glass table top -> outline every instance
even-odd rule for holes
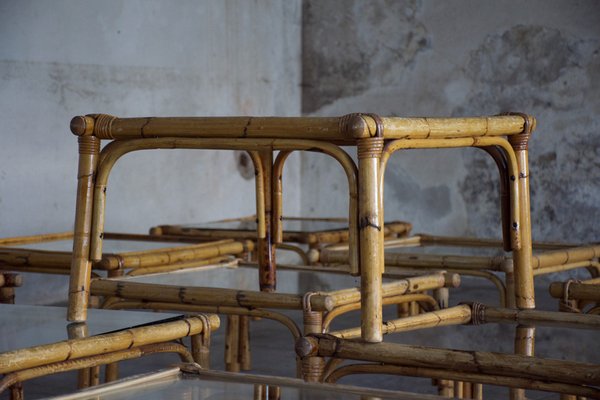
[[[14,304],[0,304],[0,352],[4,352],[22,348],[68,340],[67,328],[70,322],[66,321],[67,307],[22,305]],[[135,311],[119,311],[96,309],[89,309],[87,325],[89,336],[94,335],[177,317],[177,314],[159,313]]]

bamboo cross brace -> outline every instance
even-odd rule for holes
[[[384,321],[383,325],[382,334],[388,334],[444,326],[467,324],[471,322],[471,307],[468,305],[460,305],[445,309],[437,310],[417,315],[388,321]],[[344,339],[355,339],[360,337],[360,328],[351,328],[329,333],[330,335]]]
[[[368,114],[356,113],[338,117],[163,117],[119,118],[108,115],[96,114],[74,117],[71,122],[71,131],[78,136],[94,135],[102,139],[124,139],[157,137],[234,138],[288,138],[351,142],[353,140],[375,136],[377,122]],[[384,128],[386,139],[412,139],[493,136],[516,135],[522,133],[525,127],[525,117],[518,115],[457,118],[430,118],[414,117],[410,118],[384,117],[380,121]]]
[[[295,340],[301,336],[301,332],[298,326],[293,319],[284,314],[263,309],[256,308],[250,309],[242,307],[220,306],[195,305],[191,304],[172,303],[151,301],[136,301],[111,298],[115,301],[107,301],[103,306],[104,309],[144,309],[151,310],[187,312],[193,313],[202,312],[206,312],[218,314],[248,316],[270,319],[279,322],[287,328]]]
[[[5,374],[11,372],[53,363],[137,347],[149,344],[166,342],[201,333],[206,329],[215,330],[219,327],[219,318],[215,315],[210,315],[209,320],[211,327],[204,326],[202,319],[195,317],[189,317],[176,321],[160,323],[141,327],[136,327],[112,333],[64,341],[6,352],[0,354],[0,374]]]
[[[445,379],[511,387],[578,395],[593,398],[600,398],[600,390],[595,388],[584,386],[565,383],[555,383],[516,377],[507,377],[487,374],[452,371],[443,369],[374,364],[351,364],[339,368],[333,371],[323,380],[328,383],[336,383],[339,379],[352,374],[390,374],[404,376],[408,376],[429,378],[438,380]]]
[[[427,275],[417,276],[401,279],[391,282],[384,283],[381,287],[381,296],[386,297],[418,292],[444,287],[447,283],[445,273],[437,273]],[[362,296],[361,290],[357,288],[348,288],[327,293],[333,301],[335,307],[360,301]]]
[[[174,343],[158,343],[101,354],[94,355],[43,365],[21,370],[7,374],[0,382],[0,393],[19,382],[22,382],[43,376],[87,368],[96,367],[100,365],[115,363],[120,361],[129,360],[142,357],[147,355],[159,353],[177,353],[180,357],[181,362],[193,363],[193,359],[185,346]]]
[[[563,298],[579,300],[587,300],[600,302],[600,285],[594,284],[571,282],[564,283],[560,282],[553,282],[550,286],[549,290],[552,297],[561,299]]]
[[[433,368],[437,369],[521,378],[561,383],[598,386],[600,382],[600,366],[592,364],[508,354],[486,352],[451,350],[420,346],[415,346],[392,343],[367,343],[336,338],[326,335],[317,335],[313,334],[302,338],[296,343],[296,352],[300,357],[313,356],[332,357],[362,361],[368,361],[403,366]]]
[[[273,293],[209,287],[197,287],[151,284],[103,279],[95,279],[91,285],[91,291],[94,295],[113,296],[129,299],[162,302],[203,305],[261,308],[303,309],[302,296],[293,294],[279,293]],[[333,308],[335,303],[330,295],[317,294],[311,297],[311,308],[319,311],[327,311]]]
[[[534,310],[522,310],[494,307],[490,307],[474,302],[471,306],[473,310],[473,324],[486,323],[502,323],[517,324],[525,326],[555,326],[582,329],[589,329],[596,330],[600,329],[600,315],[589,315],[572,313]]]

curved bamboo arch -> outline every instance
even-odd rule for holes
[[[104,227],[107,182],[111,171],[117,161],[124,155],[134,151],[158,149],[205,149],[228,150],[246,150],[250,153],[254,163],[258,163],[260,156],[256,154],[261,150],[280,150],[288,153],[296,150],[321,152],[330,156],[340,163],[346,174],[348,182],[350,202],[349,207],[349,242],[356,244],[358,240],[357,209],[358,190],[357,185],[357,168],[351,157],[338,146],[330,143],[312,140],[270,139],[208,139],[186,138],[181,139],[169,138],[151,138],[149,139],[135,139],[114,141],[105,146],[101,152],[97,170],[93,198],[90,259],[94,260],[102,255],[102,235]],[[350,256],[350,262],[352,266],[352,273],[358,273],[358,244],[351,247],[355,249]],[[264,204],[264,200],[257,200],[257,208]],[[283,161],[279,161],[279,165],[283,166]]]
[[[519,187],[518,180],[515,178],[518,174],[519,169],[516,155],[511,145],[506,139],[499,137],[477,137],[474,138],[432,139],[409,139],[393,140],[386,143],[382,154],[379,181],[380,192],[383,199],[384,180],[385,170],[388,162],[392,154],[397,151],[403,149],[422,149],[445,148],[472,147],[496,147],[504,150],[506,156],[507,166],[510,177],[511,184],[510,191],[510,210],[511,222],[515,228],[521,226],[520,206],[518,202],[520,192]],[[521,248],[521,240],[517,229],[511,229],[511,246],[513,250],[517,250]]]

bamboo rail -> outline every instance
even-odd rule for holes
[[[571,313],[546,311],[532,310],[520,310],[494,307],[490,307],[474,302],[471,306],[473,310],[473,324],[490,323],[502,323],[519,324],[525,326],[556,326],[583,329],[600,329],[600,316],[596,315],[586,315]]]
[[[147,137],[201,137],[256,138],[290,138],[332,141],[348,141],[353,139],[368,138],[376,135],[377,122],[371,114],[351,114],[340,117],[166,117],[120,118],[101,114],[74,117],[71,122],[71,131],[78,136],[94,135],[102,139],[129,139]],[[385,129],[385,139],[451,138],[456,137],[517,135],[523,132],[526,119],[518,115],[504,115],[500,116],[462,118],[402,118],[397,117],[379,118]]]
[[[600,366],[591,364],[559,360],[546,359],[517,355],[486,352],[450,350],[419,346],[414,346],[392,343],[366,343],[330,337],[329,335],[313,335],[302,337],[296,344],[296,352],[301,357],[313,356],[332,357],[362,361],[369,361],[401,366],[430,368],[528,379],[560,383],[596,386],[600,385]]]
[[[412,367],[391,365],[369,364],[353,364],[338,368],[327,376],[324,381],[328,383],[335,383],[340,379],[346,376],[354,374],[387,374],[428,378],[439,380],[449,379],[454,380],[518,388],[523,388],[534,390],[572,394],[594,398],[600,398],[600,390],[595,388],[565,383],[553,383],[540,380],[534,380],[516,377],[508,377],[478,373],[462,372],[448,370],[423,367]]]
[[[549,288],[549,291],[552,297],[562,299],[588,300],[593,301],[600,302],[600,286],[593,284],[573,282],[552,282]]]
[[[219,326],[219,319],[215,314],[208,317],[210,327],[204,326],[204,320],[198,317],[189,317],[170,322],[165,322],[122,330],[117,332],[59,342],[6,352],[0,354],[0,375],[16,371],[77,358],[118,351],[150,344],[165,342],[200,333],[216,330]]]
[[[293,294],[271,293],[220,288],[200,287],[192,287],[152,284],[140,283],[102,279],[97,279],[92,282],[91,290],[94,295],[111,296],[137,300],[203,305],[257,308],[303,309],[302,296]],[[317,294],[311,298],[311,307],[316,310],[326,311],[331,309],[337,304],[331,295],[323,295]]]
[[[190,363],[195,361],[187,350],[185,346],[174,343],[157,343],[101,354],[91,355],[76,359],[71,359],[47,365],[42,365],[9,373],[0,380],[0,394],[10,387],[22,382],[43,376],[64,372],[99,366],[142,357],[147,355],[159,353],[175,353],[179,355],[182,362]]]
[[[117,300],[106,303],[103,308],[107,309],[142,309],[168,311],[191,312],[206,312],[218,314],[247,316],[270,319],[278,322],[285,326],[290,332],[294,339],[301,337],[301,331],[294,321],[289,317],[283,314],[263,309],[251,309],[239,307],[198,305],[151,301],[153,302],[125,300]]]
[[[382,332],[384,335],[394,333],[405,332],[422,329],[444,326],[467,324],[471,322],[471,316],[472,314],[470,305],[460,305],[458,306],[429,312],[413,316],[387,321],[383,323],[383,328]],[[355,339],[360,337],[360,328],[350,328],[342,330],[330,332],[330,335],[343,339]]]

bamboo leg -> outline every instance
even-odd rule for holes
[[[404,302],[397,305],[397,312],[398,318],[404,318],[410,316],[410,314],[409,303],[405,302]]]
[[[528,155],[528,142],[534,123],[528,116],[524,116],[526,122],[524,129],[524,133],[509,137],[509,141],[515,152],[519,171],[517,177],[519,184],[519,204],[521,216],[520,226],[512,226],[519,232],[520,248],[513,250],[515,278],[515,296],[516,306],[521,309],[530,309],[535,308],[535,300],[533,276],[530,206],[529,178]]]
[[[243,371],[247,371],[251,369],[251,358],[250,341],[250,337],[249,322],[250,320],[248,316],[240,316],[239,330],[239,354],[240,358],[239,362]]]
[[[75,223],[74,227],[73,248],[69,289],[69,300],[67,320],[81,322],[87,320],[87,309],[91,271],[91,263],[89,259],[91,226],[92,222],[92,204],[94,183],[100,145],[100,140],[92,136],[81,136],[79,140],[79,155],[78,178]]]
[[[459,399],[463,399],[464,389],[464,382],[460,381],[455,381],[454,386],[454,397]]]
[[[515,336],[515,354],[525,355],[530,356],[534,356],[535,328],[533,327],[519,325],[516,327]],[[526,400],[526,395],[524,389],[510,389],[510,396],[511,400]]]
[[[453,397],[454,395],[454,381],[450,380],[440,379],[436,379],[434,383],[438,388],[438,393],[440,396],[449,397]]]
[[[258,237],[258,245],[259,281],[261,291],[272,292],[276,290],[276,274],[275,251],[272,238],[272,200],[273,176],[272,172],[273,168],[273,155],[271,150],[264,150],[259,152],[263,171],[263,185],[264,207],[265,237]]]
[[[506,308],[516,308],[515,278],[514,271],[514,265],[512,260],[507,260],[503,265],[502,269],[505,273],[506,301]]]
[[[235,315],[229,315],[227,318],[226,341],[225,346],[225,360],[226,370],[230,372],[240,372],[239,357],[239,316]]]
[[[448,308],[449,302],[449,289],[447,288],[441,288],[437,289],[433,289],[433,297],[437,302],[439,306],[441,309],[446,308]]]
[[[14,304],[15,302],[15,288],[13,287],[1,287],[0,290],[0,303],[5,304]]]
[[[23,385],[21,382],[19,382],[10,387],[10,400],[24,400]]]
[[[472,398],[478,400],[483,400],[483,385],[480,383],[472,383]]]
[[[99,385],[100,381],[100,366],[95,366],[90,368],[90,386],[95,386]]]
[[[313,333],[322,333],[323,327],[323,312],[317,311],[312,311],[310,305],[310,297],[315,293],[309,292],[304,295],[303,302],[303,326],[304,336]],[[322,382],[324,370],[325,370],[325,361],[323,357],[310,356],[302,358],[302,370],[304,380],[308,382]]]
[[[116,361],[115,363],[111,363],[106,365],[105,370],[105,382],[107,383],[112,382],[118,380],[118,369],[119,365]]]
[[[68,339],[73,339],[84,338],[88,336],[88,327],[86,323],[72,323],[67,326]],[[86,368],[78,370],[78,388],[80,389],[89,387],[91,382],[91,377],[92,373],[90,368]]]
[[[383,139],[379,138],[359,139],[358,146],[359,172],[359,233],[361,284],[361,325],[362,339],[368,342],[382,342],[382,295],[381,291],[384,254],[383,249],[383,224],[380,207],[381,203],[379,179],[380,167],[380,160],[383,148]]]

